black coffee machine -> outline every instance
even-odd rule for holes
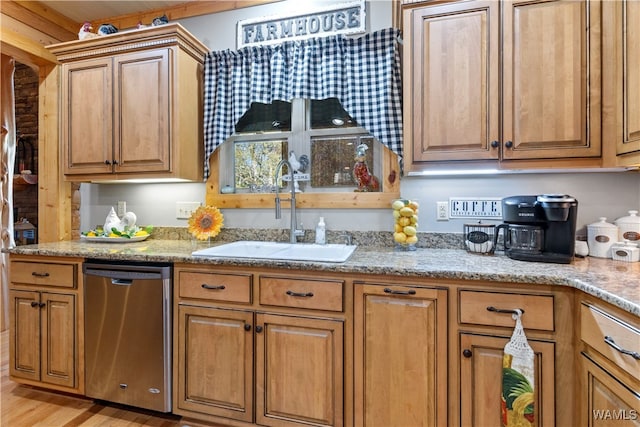
[[[503,230],[505,254],[510,258],[519,260],[567,264],[571,262],[574,254],[577,211],[578,201],[569,195],[557,194],[545,194],[543,195],[527,195],[507,197],[502,200],[502,211],[504,224],[499,225],[495,239],[497,244],[500,229]]]

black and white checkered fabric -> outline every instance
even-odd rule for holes
[[[294,98],[313,99],[337,98],[345,109],[358,123],[397,155],[402,157],[402,123],[400,54],[398,44],[399,30],[390,28],[368,34],[359,38],[348,38],[342,35],[286,42],[276,45],[248,47],[235,51],[228,50],[208,53],[204,64],[204,115],[205,177],[209,176],[209,157],[234,131],[235,124],[249,108],[252,102],[270,103],[274,100],[290,101]]]

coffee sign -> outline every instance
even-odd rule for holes
[[[321,9],[279,16],[272,16],[238,21],[237,48],[250,46],[279,43],[288,40],[295,40],[339,34],[353,34],[365,32],[365,0],[360,0],[347,3],[333,4]]]

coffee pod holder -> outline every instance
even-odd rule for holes
[[[463,229],[464,246],[467,251],[471,253],[482,254],[493,254],[495,250],[496,225],[490,224],[483,224],[481,222],[474,224],[464,224]]]

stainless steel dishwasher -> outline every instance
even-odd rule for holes
[[[132,263],[119,263],[89,260],[83,264],[85,291],[85,366],[86,370],[85,387],[87,397],[163,412],[171,412],[171,266],[166,264]]]

